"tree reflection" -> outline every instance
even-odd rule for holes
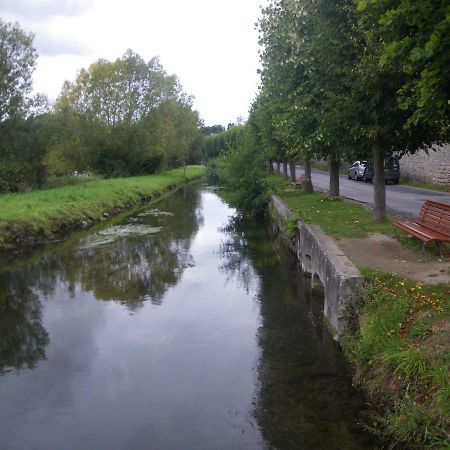
[[[228,236],[222,247],[223,264],[221,268],[231,276],[238,277],[247,288],[251,287],[251,271],[258,281],[257,294],[261,309],[262,321],[258,337],[261,353],[258,371],[258,394],[255,403],[255,417],[269,448],[289,449],[294,448],[333,448],[340,449],[373,448],[365,443],[366,435],[362,435],[357,428],[356,414],[361,407],[360,400],[351,384],[351,379],[344,360],[323,324],[323,317],[320,313],[323,299],[311,290],[311,279],[303,277],[295,259],[280,241],[270,234],[267,227],[240,219],[234,219],[224,230]]]
[[[118,240],[110,244],[93,248],[81,249],[76,253],[76,257],[65,261],[65,275],[68,282],[79,283],[84,290],[93,292],[97,299],[118,301],[133,309],[139,308],[146,300],[160,305],[168,288],[177,284],[185,268],[193,264],[190,252],[191,242],[203,219],[199,209],[200,195],[198,189],[190,187],[185,194],[181,191],[157,205],[161,211],[172,213],[159,216],[144,216],[140,223],[163,228],[159,234],[138,236]]]
[[[28,273],[24,270],[21,274],[0,273],[0,284],[2,288],[0,292],[0,375],[11,369],[34,368],[39,360],[45,359],[45,349],[49,342],[49,337],[41,322],[41,312],[42,306],[38,296],[34,292],[27,283]]]
[[[161,210],[173,213],[159,216],[144,216],[141,222],[163,228],[159,234],[120,239],[102,246],[82,249],[77,242],[62,246],[36,259],[30,264],[19,264],[9,270],[5,268],[0,272],[0,363],[0,375],[12,368],[33,368],[38,361],[45,358],[45,349],[49,342],[49,337],[42,324],[40,295],[44,298],[55,294],[57,287],[63,286],[69,297],[75,297],[77,288],[93,293],[96,299],[121,302],[133,311],[143,305],[146,300],[160,305],[168,288],[177,284],[185,268],[193,264],[190,248],[194,236],[203,220],[200,207],[200,192],[197,186],[188,186],[185,192],[180,191],[156,205]],[[133,220],[130,216],[119,219],[124,223]]]

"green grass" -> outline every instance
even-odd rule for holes
[[[89,183],[102,179],[103,178],[97,175],[91,174],[87,176],[74,176],[70,175],[54,177],[48,180],[44,188],[45,189],[52,189],[59,188],[67,186],[84,184]]]
[[[410,182],[402,181],[401,184],[404,185],[420,188],[426,189],[443,192],[450,192],[450,184],[444,184],[428,183],[424,183]]]
[[[265,180],[270,191],[270,193],[274,193],[278,194],[285,191],[288,187],[290,185],[290,181],[285,179],[285,178],[279,176],[279,175],[274,174],[266,177]]]
[[[92,180],[86,183],[53,189],[17,194],[7,194],[0,196],[0,250],[20,246],[26,244],[25,240],[35,241],[65,230],[79,227],[82,221],[94,222],[100,220],[104,213],[110,214],[126,209],[155,197],[167,190],[183,182],[183,169],[179,168],[162,174],[136,177],[110,179],[106,180]],[[207,172],[203,166],[191,166],[187,168],[187,181],[201,177]]]
[[[396,443],[404,447],[414,449],[450,448],[450,284],[425,285],[365,268],[363,272],[367,280],[360,302],[353,307],[354,323],[360,324],[349,331],[342,342],[344,351],[357,369],[355,380],[369,395],[371,402],[377,404],[383,414],[373,413],[368,427],[391,444]]]
[[[354,238],[363,237],[370,233],[376,232],[393,235],[392,219],[388,218],[384,223],[376,224],[373,221],[373,214],[371,211],[351,202],[345,201],[340,198],[330,197],[320,193],[306,194],[301,191],[293,191],[291,192],[284,192],[279,195],[296,214],[308,223],[316,224],[320,226],[324,232],[338,238]]]

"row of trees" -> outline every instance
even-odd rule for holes
[[[383,221],[386,212],[383,158],[392,153],[412,153],[421,148],[427,148],[449,139],[450,109],[449,93],[450,89],[450,23],[448,19],[448,6],[445,2],[401,0],[271,0],[263,11],[259,24],[262,66],[260,91],[252,106],[247,126],[253,134],[256,148],[263,153],[268,161],[284,161],[286,174],[288,164],[301,159],[305,168],[306,186],[312,189],[310,178],[310,162],[312,158],[328,158],[330,165],[330,195],[339,196],[339,164],[341,160],[373,158],[375,174],[375,221]]]
[[[188,163],[199,163],[203,157],[203,144],[198,113],[192,109],[192,100],[183,91],[176,77],[167,75],[156,57],[147,62],[130,50],[114,61],[100,59],[87,69],[82,69],[73,82],[66,81],[55,104],[50,106],[43,96],[32,96],[32,75],[36,62],[37,54],[33,46],[33,36],[24,32],[18,24],[6,23],[0,20],[0,191],[16,190],[20,185],[43,185],[48,177],[70,174],[74,171],[91,171],[106,176],[121,176],[145,174]]]

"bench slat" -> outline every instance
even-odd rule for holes
[[[418,218],[417,223],[427,225],[425,224],[429,224],[432,226],[438,227],[443,229],[447,229],[446,228],[450,230],[450,221],[443,220],[438,218],[426,216],[428,217]]]
[[[427,200],[422,207],[416,222],[417,224],[422,226],[433,230],[446,236],[450,234],[450,205],[443,203],[430,200]]]
[[[411,223],[405,222],[397,221],[393,224],[398,228],[400,228],[418,237],[426,242],[437,240],[445,242],[450,242],[450,237],[443,234],[427,228],[421,226],[421,225],[415,223]]]
[[[434,206],[439,208],[443,210],[450,211],[450,204],[441,202],[439,202],[432,200],[427,200],[425,203],[425,205]]]
[[[401,229],[427,243],[432,241],[445,242],[450,242],[450,205],[431,200],[427,200],[422,207],[417,218],[416,222],[404,222],[397,219],[394,223],[394,227]]]
[[[440,222],[445,223],[450,221],[450,218],[448,218],[434,214],[421,214],[418,216],[418,220],[428,220]]]
[[[429,215],[432,216],[441,217],[448,220],[449,218],[450,220],[450,214],[444,214],[441,212],[437,210],[433,209],[424,209],[418,214],[421,215],[425,216]]]

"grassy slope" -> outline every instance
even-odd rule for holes
[[[354,380],[366,391],[380,413],[371,416],[371,428],[390,445],[398,444],[400,448],[450,448],[450,288],[449,284],[428,286],[408,280],[403,280],[391,274],[382,274],[369,269],[362,270],[367,280],[362,298],[354,307],[354,329],[350,330],[343,343],[345,353],[355,366],[357,372]],[[362,237],[371,232],[392,233],[392,222],[390,218],[385,224],[374,224],[371,211],[352,203],[318,194],[307,195],[300,191],[284,192],[280,189],[279,195],[285,200],[289,207],[307,222],[320,225],[323,231],[335,237]]]
[[[392,221],[390,218],[384,223],[380,224],[374,224],[372,212],[360,206],[355,203],[351,203],[338,198],[329,197],[323,194],[316,193],[312,194],[306,194],[301,191],[294,191],[278,194],[285,200],[289,207],[308,223],[318,224],[324,232],[335,237],[347,237],[351,238],[364,237],[369,233],[378,232],[386,234],[393,234]]]
[[[79,227],[83,221],[93,222],[101,220],[103,213],[112,214],[158,196],[165,191],[183,182],[183,169],[177,169],[162,174],[136,177],[89,181],[83,184],[21,194],[7,194],[0,197],[0,250],[30,244],[65,230]],[[187,170],[187,179],[191,180],[201,177],[206,173],[206,168],[199,166],[189,166]]]
[[[391,274],[377,273],[368,269],[364,273],[368,279],[361,299],[355,306],[354,316],[357,322],[354,330],[350,331],[343,341],[344,352],[355,365],[357,370],[355,381],[366,391],[381,413],[374,413],[371,418],[371,429],[390,443],[397,443],[401,448],[422,449],[450,449],[450,285],[429,286],[399,278]]]

